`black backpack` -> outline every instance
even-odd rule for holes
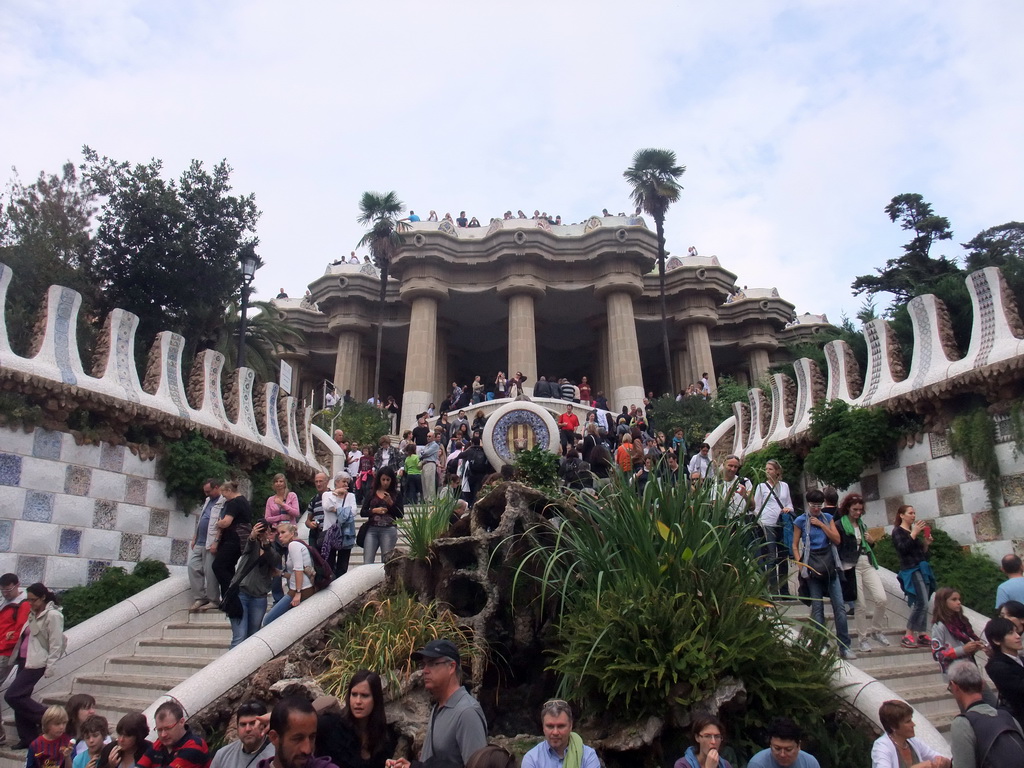
[[[483,449],[475,445],[473,448],[469,449],[467,458],[469,462],[469,469],[475,475],[480,475],[489,473],[491,469],[489,462]]]
[[[334,578],[333,568],[326,562],[317,548],[311,546],[305,542],[301,542],[306,546],[309,551],[313,565],[314,573],[312,580],[312,584],[317,592],[329,586]]]
[[[462,457],[461,451],[459,454],[449,459],[446,465],[446,474],[458,474],[458,465]]]
[[[960,717],[966,717],[974,731],[976,739],[975,755],[978,768],[1005,768],[1024,765],[1024,739],[1020,727],[1010,713],[1002,709],[997,709],[994,717],[970,709]]]

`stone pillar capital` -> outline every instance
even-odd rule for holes
[[[418,277],[404,281],[400,289],[400,297],[402,301],[411,304],[418,298],[427,297],[440,301],[448,298],[448,289],[441,279],[434,277]]]
[[[543,297],[545,293],[546,288],[543,282],[538,278],[531,276],[517,276],[504,279],[497,287],[498,295],[506,299],[518,295],[526,295],[536,299]]]
[[[643,279],[642,275],[625,272],[618,272],[603,275],[596,279],[593,285],[596,296],[601,299],[617,294],[623,294],[632,300],[643,294]]]
[[[362,336],[368,332],[370,325],[367,320],[354,316],[349,315],[345,316],[333,316],[329,318],[327,325],[328,332],[333,336],[337,337],[344,333],[355,333]]]

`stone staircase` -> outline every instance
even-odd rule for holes
[[[859,649],[861,638],[853,626],[853,617],[849,617],[852,644],[858,658],[849,663],[881,682],[913,707],[947,738],[952,720],[959,712],[956,702],[948,692],[937,663],[932,658],[930,648],[907,649],[899,644],[905,630],[891,627],[883,633],[892,645],[885,647],[870,639],[873,650],[865,653]],[[785,613],[788,618],[801,622],[809,621],[809,608],[799,602],[786,605]],[[826,603],[825,616],[829,630],[834,631],[831,609]]]
[[[172,616],[158,637],[139,638],[131,655],[115,655],[107,658],[102,672],[75,676],[69,691],[51,693],[42,697],[42,703],[64,705],[69,697],[76,693],[90,693],[95,697],[97,713],[107,718],[112,733],[118,720],[128,712],[145,710],[154,701],[226,651],[231,639],[230,625],[226,616],[218,610],[192,614],[182,610]],[[5,747],[0,748],[0,768],[18,768],[24,766],[26,753]],[[9,745],[16,742],[12,712],[4,705],[5,727]]]

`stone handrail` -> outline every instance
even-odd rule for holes
[[[794,363],[796,382],[781,374],[771,375],[769,394],[756,387],[749,390],[749,403],[733,403],[733,415],[713,430],[708,440],[718,456],[733,453],[741,456],[758,450],[769,444],[801,435],[810,427],[810,411],[819,401],[841,399],[855,406],[880,405],[902,400],[910,404],[932,393],[963,390],[972,392],[995,371],[1024,369],[1024,329],[1013,296],[998,268],[991,267],[968,274],[965,281],[973,303],[973,325],[969,348],[962,358],[958,354],[946,305],[932,294],[915,297],[908,304],[914,335],[913,356],[909,372],[904,371],[894,333],[886,320],[874,319],[862,327],[868,348],[867,371],[861,372],[849,346],[839,339],[825,345],[827,372],[822,372],[815,362],[803,357]]]
[[[134,361],[138,316],[122,309],[111,310],[97,339],[96,355],[88,372],[83,364],[75,332],[82,296],[71,288],[50,286],[41,319],[41,332],[32,355],[24,358],[11,350],[6,321],[0,322],[0,377],[41,392],[68,390],[83,401],[117,407],[120,412],[172,423],[183,429],[199,429],[222,445],[280,454],[287,462],[318,470],[310,432],[311,408],[299,413],[299,404],[295,397],[284,396],[277,383],[265,383],[254,391],[257,376],[250,368],[241,368],[224,377],[225,357],[214,350],[204,350],[196,356],[186,385],[183,373],[184,338],[167,330],[158,334],[151,349],[145,374],[141,381]],[[7,293],[13,277],[11,268],[0,262],[0,318],[4,318]]]
[[[155,723],[155,709],[165,700],[175,700],[180,704],[188,717],[192,717],[213,703],[232,687],[248,678],[262,666],[308,635],[325,621],[381,583],[384,578],[384,564],[370,564],[356,567],[332,582],[329,587],[319,592],[206,666],[154,702],[145,712],[148,722]]]

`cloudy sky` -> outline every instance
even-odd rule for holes
[[[209,164],[228,159],[237,192],[254,193],[263,214],[258,231],[266,267],[257,276],[258,297],[271,297],[282,285],[293,297],[360,239],[356,204],[363,190],[394,191],[417,212],[466,210],[484,221],[508,209],[545,210],[572,223],[603,209],[627,210],[629,193],[621,175],[639,147],[672,148],[686,167],[683,198],[667,215],[668,248],[681,255],[691,243],[704,255],[714,254],[749,287],[776,287],[803,312],[853,313],[861,302],[848,291],[853,277],[883,264],[909,238],[882,213],[891,196],[918,191],[954,224],[955,242],[942,244],[939,253],[959,255],[960,245],[985,227],[1023,218],[1024,138],[1024,3],[1005,2],[792,1],[717,3],[649,0],[643,3],[567,0],[500,2],[331,2],[63,0],[5,0],[0,6],[0,165],[6,179],[14,165],[25,179],[79,158],[82,144],[122,161],[164,160],[167,173],[177,176],[193,157]]]

